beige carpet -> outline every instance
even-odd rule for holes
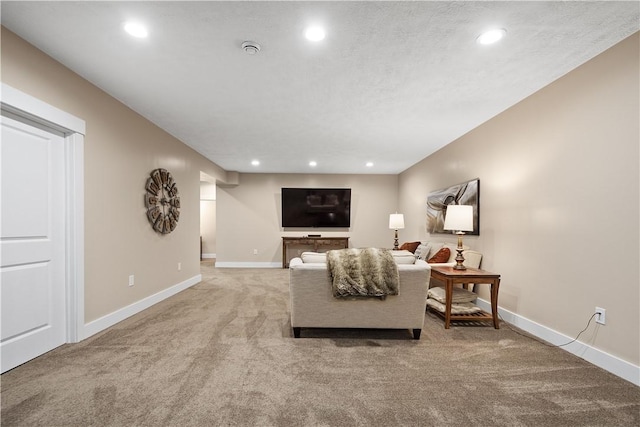
[[[559,349],[550,347],[503,327],[499,330],[482,326],[457,326],[445,331],[441,319],[428,314],[420,341],[413,340],[409,331],[343,330],[303,330],[301,339],[293,339],[288,316],[288,269],[217,269],[203,262],[203,282],[79,344],[66,345],[2,375],[2,426],[466,426],[640,426],[640,388]]]

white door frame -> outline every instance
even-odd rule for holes
[[[0,107],[3,114],[25,119],[64,134],[65,142],[65,197],[66,219],[65,244],[66,259],[65,272],[66,306],[66,343],[80,342],[84,337],[84,195],[84,147],[85,121],[20,91],[2,82],[0,97]]]

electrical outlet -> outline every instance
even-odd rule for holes
[[[134,286],[134,275],[130,275],[129,277],[129,281],[128,285],[131,287],[132,286]]]
[[[596,323],[602,324],[604,325],[606,321],[605,314],[606,314],[606,310],[603,308],[597,307],[595,308],[596,318]]]
[[[177,267],[178,271],[181,271],[181,262],[178,262]]]
[[[257,255],[258,254],[258,250],[256,249],[254,249],[253,252],[254,255]]]

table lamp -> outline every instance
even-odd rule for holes
[[[466,270],[466,268],[463,264],[464,262],[464,258],[462,254],[463,250],[463,242],[462,237],[465,231],[473,231],[473,207],[470,205],[448,205],[446,210],[444,228],[446,230],[453,230],[458,236],[458,244],[456,249],[457,253],[456,259],[456,264],[453,268],[457,270]]]
[[[394,213],[396,214],[390,214],[389,223],[389,228],[395,230],[395,237],[394,246],[393,250],[398,250],[399,246],[398,243],[398,229],[404,229],[404,219],[403,214]]]

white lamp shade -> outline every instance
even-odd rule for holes
[[[448,205],[447,207],[444,226],[444,230],[465,231],[473,231],[473,207],[470,205]]]
[[[395,230],[404,228],[404,218],[403,214],[399,214],[395,213],[397,214],[391,214],[389,220],[389,228],[391,229],[395,229]]]

